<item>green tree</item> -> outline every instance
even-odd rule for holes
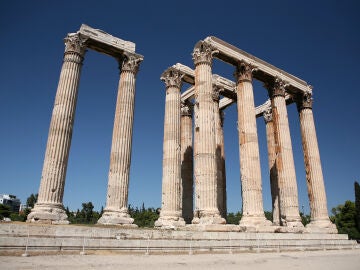
[[[227,218],[226,219],[228,224],[239,224],[239,220],[240,221],[242,216],[241,212],[233,213],[231,212],[227,214]]]
[[[272,211],[264,211],[264,212],[266,219],[271,220],[269,221],[273,222],[273,215]]]
[[[0,220],[1,220],[6,217],[10,217],[11,211],[10,212],[10,207],[6,205],[0,204]]]
[[[356,223],[358,231],[360,232],[360,187],[359,183],[355,181],[354,185],[355,193],[355,199],[356,217]]]
[[[12,212],[10,215],[10,219],[13,221],[19,221],[23,222],[26,221],[27,215],[28,214],[23,213],[25,212],[19,213]]]
[[[304,226],[305,226],[310,223],[311,219],[310,215],[305,215],[304,213],[300,212],[301,221]]]
[[[67,206],[65,209],[65,211],[68,217],[68,221],[73,224],[74,224],[76,223],[75,218],[74,212],[71,212]]]
[[[94,209],[92,202],[85,202],[87,203],[82,203],[82,208],[80,211],[78,208],[76,212],[74,212],[70,211],[68,207],[65,208],[65,211],[68,217],[69,222],[73,224],[95,224],[100,217],[100,213],[96,211],[92,210]]]
[[[350,239],[360,239],[360,233],[357,228],[356,223],[356,214],[355,203],[351,201],[347,200],[344,205],[339,205],[335,208],[332,209],[332,213],[333,215],[331,219],[336,225],[339,233],[346,234],[348,234]]]
[[[140,227],[153,227],[155,222],[159,217],[158,210],[154,208],[147,208],[146,210],[144,203],[143,203],[140,209],[136,207],[137,208],[133,208],[130,204],[128,208],[130,216],[134,219],[134,224],[138,225]]]
[[[38,198],[38,194],[31,194],[27,199],[26,203],[26,207],[29,208],[33,208],[35,204],[36,203]]]
[[[94,207],[91,201],[86,203],[82,203],[82,210],[80,211],[79,220],[80,222],[78,223],[91,224],[95,223],[93,219],[94,219],[94,213],[93,209]]]

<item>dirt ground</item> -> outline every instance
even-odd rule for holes
[[[55,255],[22,257],[20,256],[0,256],[0,264],[2,270],[9,269],[102,269],[124,269],[128,270],[137,269],[157,270],[166,269],[184,269],[191,270],[204,269],[208,270],[215,269],[224,269],[229,270],[234,269],[259,270],[263,269],[270,270],[283,270],[303,269],[310,270],[314,269],[329,270],[348,270],[360,270],[360,249],[354,250],[313,251],[293,252],[269,253],[245,253],[223,254],[200,254],[190,255],[186,254],[178,255],[147,255],[143,254],[131,255],[118,254],[100,255]]]

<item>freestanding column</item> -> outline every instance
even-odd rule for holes
[[[217,182],[216,159],[215,131],[214,112],[214,105],[212,83],[212,50],[210,46],[201,40],[196,45],[193,54],[193,58],[195,66],[195,106],[197,106],[198,114],[197,125],[195,128],[195,146],[195,183],[197,186],[196,193],[198,205],[197,206],[199,213],[199,218],[194,218],[192,223],[209,224],[225,224],[226,222],[220,215],[217,203]]]
[[[80,75],[81,68],[85,51],[85,45],[79,34],[69,34],[65,39],[66,46],[63,63],[56,95],[50,126],[45,156],[38,198],[36,205],[28,216],[27,221],[32,222],[40,222],[56,224],[68,224],[67,216],[63,207],[63,199],[65,180],[72,135]]]
[[[289,227],[303,227],[299,213],[298,197],[296,177],[289,126],[285,97],[285,82],[277,78],[276,78],[273,85],[268,85],[272,106],[273,116],[273,120],[275,131],[275,140],[277,148],[276,151],[276,169],[278,174],[279,196],[280,203],[281,225]]]
[[[135,88],[135,77],[139,67],[139,63],[143,60],[139,56],[126,53],[120,60],[121,71],[119,83],[115,115],[112,142],[110,160],[110,165],[108,181],[107,200],[106,207],[102,216],[97,223],[111,225],[132,224],[133,220],[128,213],[128,193],[131,153],[134,108]]]
[[[270,177],[270,182],[272,201],[273,224],[279,226],[280,224],[280,218],[279,195],[279,190],[278,183],[276,166],[275,162],[276,158],[276,149],[274,129],[272,113],[271,108],[263,113],[266,126],[267,143],[268,149],[268,158]]]
[[[214,112],[215,130],[216,152],[217,176],[217,188],[218,206],[221,216],[226,219],[227,212],[226,205],[226,183],[225,160],[224,140],[223,129],[223,112],[219,110],[219,90],[220,90],[217,86],[213,86],[214,96]]]
[[[259,151],[254,100],[252,81],[252,73],[254,69],[251,65],[244,62],[240,62],[237,67],[236,71],[237,85],[236,89],[237,95],[238,123],[240,158],[241,176],[243,208],[243,215],[240,221],[240,225],[248,227],[267,226],[271,225],[271,222],[265,218],[263,207],[261,175]]]
[[[192,127],[192,114],[190,104],[182,104],[181,107],[181,170],[182,192],[182,215],[186,223],[190,223],[193,218],[193,162]]]
[[[199,198],[198,194],[200,193],[199,190],[200,187],[195,176],[195,172],[193,175],[194,197],[194,211],[192,223],[194,224],[198,224],[200,222],[199,218],[200,214],[199,207]],[[195,103],[193,107],[194,121],[194,125],[193,136],[194,136],[193,143],[193,148],[194,146],[193,153],[194,153],[193,158],[194,163],[193,166],[193,171],[195,168],[195,155],[198,151],[197,152],[198,137],[199,137],[198,133],[199,129],[198,122],[198,115],[199,117],[198,110],[198,104],[195,99]]]
[[[162,74],[161,79],[166,83],[166,97],[165,108],[164,131],[163,154],[162,196],[162,206],[159,219],[155,223],[155,227],[173,227],[184,226],[185,222],[182,216],[182,195],[181,172],[181,163],[180,118],[180,110],[181,102],[180,93],[182,82],[182,75],[177,70],[169,69]]]
[[[325,231],[329,233],[337,233],[336,226],[329,220],[324,182],[320,157],[312,108],[312,93],[309,92],[297,97],[297,106],[299,114],[302,139],[302,143],[304,155],[304,159],[310,207],[311,222],[306,226],[309,231]]]

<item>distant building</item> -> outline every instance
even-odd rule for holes
[[[0,204],[6,205],[10,207],[10,211],[15,212],[19,212],[21,203],[20,199],[16,198],[16,196],[8,194],[0,194]]]

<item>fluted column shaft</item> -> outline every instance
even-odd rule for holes
[[[314,120],[312,108],[312,93],[306,93],[298,98],[297,102],[300,120],[300,124],[305,167],[309,200],[310,202],[310,210],[311,222],[309,226],[313,226],[321,228],[328,228],[333,230],[337,228],[330,221],[328,215],[327,202],[324,182],[318,144]]]
[[[73,128],[80,76],[83,59],[85,52],[85,45],[79,34],[69,34],[65,39],[66,46],[62,68],[59,81],[50,125],[42,174],[37,203],[32,211],[28,216],[28,221],[46,222],[68,224],[67,216],[63,208],[63,198],[65,181]]]
[[[193,216],[193,153],[192,130],[192,114],[191,110],[190,105],[182,105],[181,110],[181,167],[182,193],[182,215],[186,223],[191,223]]]
[[[181,170],[181,146],[180,135],[181,131],[180,118],[181,99],[180,92],[182,81],[181,82],[182,75],[176,70],[169,69],[162,74],[161,79],[165,82],[166,86],[165,116],[164,121],[163,161],[162,188],[162,206],[159,219],[156,221],[155,226],[161,227],[174,226],[184,226],[185,223],[182,217],[182,193]]]
[[[196,159],[195,161],[195,156],[197,152],[197,145],[199,140],[198,137],[199,137],[198,132],[198,115],[199,117],[198,110],[198,103],[197,105],[195,100],[195,103],[193,107],[194,120],[194,124],[193,135],[194,136],[193,141],[193,148],[194,146],[193,153],[193,176],[194,196],[194,217],[192,221],[192,223],[198,223],[199,221],[199,217],[200,213],[199,208],[199,195],[198,197],[199,191],[199,186],[196,180],[196,177],[194,172],[196,164],[195,166]]]
[[[245,226],[268,225],[271,223],[265,219],[263,207],[261,176],[260,162],[257,129],[252,80],[252,74],[254,67],[242,61],[237,67],[236,73],[237,81],[237,85],[236,89],[237,95],[238,123],[240,158],[241,176],[243,207],[243,216],[239,224]]]
[[[215,98],[214,107],[215,131],[216,153],[217,177],[217,190],[218,208],[222,217],[226,219],[227,208],[226,207],[226,183],[225,160],[224,138],[223,129],[223,112],[219,110],[219,89],[215,86],[213,90]]]
[[[303,227],[299,213],[297,185],[290,132],[285,97],[285,83],[277,78],[271,87],[269,87],[272,106],[273,118],[275,131],[276,153],[276,168],[278,175],[279,195],[280,203],[281,225],[291,227]]]
[[[110,160],[110,165],[108,179],[107,200],[103,215],[97,222],[101,224],[132,224],[133,220],[128,213],[128,196],[129,178],[131,157],[133,125],[135,93],[135,79],[140,63],[143,59],[134,55],[124,54],[119,61],[121,68],[115,114],[111,149]]]
[[[217,176],[216,155],[215,132],[214,109],[214,104],[212,84],[212,71],[211,67],[212,61],[212,49],[205,43],[199,42],[194,50],[193,57],[195,65],[195,106],[197,106],[198,114],[197,125],[195,128],[196,137],[195,162],[195,167],[194,171],[195,177],[195,183],[197,186],[197,191],[199,216],[199,220],[193,220],[193,223],[208,224],[222,224],[226,222],[220,215],[217,203]]]
[[[264,118],[266,126],[267,145],[268,149],[268,160],[270,176],[270,182],[272,201],[273,225],[280,225],[280,216],[279,195],[279,191],[277,175],[276,162],[275,164],[276,158],[276,147],[274,129],[272,114],[272,110],[270,109],[264,112]]]

